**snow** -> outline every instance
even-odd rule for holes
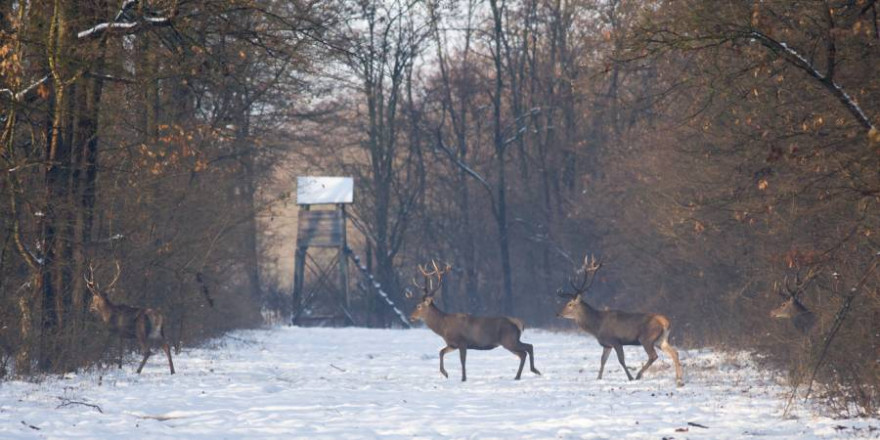
[[[103,32],[109,29],[113,29],[128,30],[135,28],[139,23],[133,22],[129,23],[123,22],[121,23],[101,23],[83,31],[80,31],[77,35],[77,39],[82,39],[93,36],[98,33]]]
[[[14,381],[0,383],[0,439],[65,438],[177,438],[200,439],[243,438],[597,438],[608,439],[635,438],[718,439],[752,437],[775,439],[807,439],[868,436],[880,434],[880,419],[841,420],[824,417],[801,404],[792,419],[782,417],[786,388],[773,374],[757,369],[745,354],[727,355],[705,350],[680,351],[687,385],[676,389],[670,362],[662,356],[641,381],[629,382],[614,359],[609,360],[603,381],[595,380],[601,349],[591,337],[573,332],[555,332],[527,329],[522,339],[535,345],[536,366],[544,375],[537,376],[524,369],[522,381],[512,381],[519,360],[502,349],[468,352],[468,382],[461,383],[458,356],[453,352],[445,358],[450,380],[438,373],[440,338],[426,329],[396,330],[279,327],[262,330],[238,331],[198,348],[188,349],[174,359],[178,374],[170,376],[163,355],[151,358],[141,376],[134,373],[136,362],[131,358],[122,370],[112,368],[47,379],[41,383]],[[632,368],[645,360],[644,353],[632,346],[626,352]]]
[[[322,204],[349,204],[353,202],[353,177],[299,176],[297,179],[297,204],[301,205]]]
[[[169,24],[170,22],[169,18],[165,17],[145,17],[145,21],[149,22],[149,23],[157,25],[160,24]]]
[[[4,93],[9,95],[12,100],[20,102],[30,93],[42,84],[49,80],[49,76],[44,76],[24,89],[16,93],[15,93],[10,89],[6,88],[0,89],[0,93]],[[14,172],[18,167],[9,170],[9,172]]]

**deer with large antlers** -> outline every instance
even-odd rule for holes
[[[803,334],[807,334],[814,327],[816,320],[815,315],[801,303],[799,298],[810,284],[817,274],[814,268],[810,270],[802,280],[800,276],[800,268],[798,268],[795,277],[795,281],[793,286],[790,285],[788,277],[785,277],[782,284],[786,292],[783,292],[777,285],[776,291],[784,300],[782,304],[770,311],[770,317],[777,319],[789,319],[798,331]]]
[[[534,367],[533,345],[519,341],[525,325],[519,319],[507,317],[477,317],[462,313],[450,314],[443,312],[434,304],[435,294],[440,288],[443,276],[451,269],[449,265],[442,269],[432,260],[433,271],[418,265],[419,271],[424,278],[425,283],[422,287],[424,294],[410,316],[412,322],[423,321],[433,331],[444,339],[446,345],[439,353],[441,374],[448,378],[448,374],[444,367],[444,355],[449,352],[459,349],[461,364],[461,380],[466,382],[466,355],[468,349],[481,350],[489,350],[501,346],[518,356],[521,362],[514,380],[520,380],[527,355],[529,358],[531,371],[538,375],[542,374]],[[437,281],[437,287],[433,286],[434,277]]]
[[[111,302],[106,294],[118,280],[121,273],[120,267],[117,261],[116,268],[116,275],[109,285],[105,288],[100,287],[94,280],[94,269],[90,264],[88,273],[83,276],[88,289],[93,295],[90,310],[98,315],[102,321],[118,339],[119,348],[121,354],[124,340],[136,340],[143,357],[137,371],[139,375],[151,354],[151,345],[159,345],[166,354],[171,374],[175,373],[174,367],[168,343],[164,340],[164,316],[157,310],[149,308],[140,308]],[[122,359],[120,354],[119,362],[119,368],[122,368]]]
[[[635,380],[641,379],[644,373],[658,357],[655,346],[665,352],[674,362],[677,386],[683,386],[682,371],[677,351],[668,343],[670,323],[668,318],[660,314],[644,313],[633,313],[614,310],[599,310],[589,305],[585,300],[584,295],[592,284],[596,274],[602,264],[594,258],[585,257],[583,266],[579,272],[583,270],[583,279],[579,285],[574,284],[574,278],[569,281],[575,293],[565,293],[559,290],[558,295],[570,299],[557,315],[562,318],[574,320],[580,328],[596,337],[603,350],[598,378],[602,378],[604,367],[611,350],[615,350],[617,357],[629,380],[634,380],[625,364],[623,345],[641,345],[649,356],[648,360],[636,375]]]

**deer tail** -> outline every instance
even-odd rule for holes
[[[525,327],[523,321],[517,318],[508,318],[519,330],[521,334],[524,331]]]
[[[158,311],[153,309],[147,309],[146,313],[147,315],[150,326],[149,337],[151,339],[161,339],[164,337],[163,324],[164,318],[162,314]]]
[[[664,315],[659,315],[656,317],[658,322],[662,326],[662,331],[660,336],[657,340],[660,346],[662,347],[668,344],[668,338],[670,330],[670,322]]]

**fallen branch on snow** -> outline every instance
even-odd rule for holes
[[[87,403],[78,401],[74,401],[72,400],[59,397],[62,403],[55,408],[60,410],[60,408],[72,405],[81,405],[89,407],[96,409],[99,413],[103,413],[102,409],[97,405]]]

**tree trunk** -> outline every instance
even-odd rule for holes
[[[241,152],[243,169],[242,184],[243,191],[241,195],[244,208],[244,212],[247,217],[244,222],[243,237],[244,252],[243,256],[252,301],[258,311],[262,306],[262,293],[259,266],[259,244],[257,238],[256,212],[257,208],[257,174],[255,153],[247,144],[250,138],[250,123],[248,115],[249,107],[243,107],[240,113],[236,136],[236,150]]]
[[[506,146],[502,134],[502,120],[501,116],[503,84],[502,79],[503,75],[502,56],[502,12],[496,0],[490,0],[490,5],[493,13],[494,23],[494,36],[495,92],[493,98],[493,115],[496,170],[498,174],[497,203],[497,210],[495,214],[499,237],[499,245],[503,282],[503,298],[504,314],[513,315],[514,304],[511,275],[506,197],[506,175],[505,158]]]

